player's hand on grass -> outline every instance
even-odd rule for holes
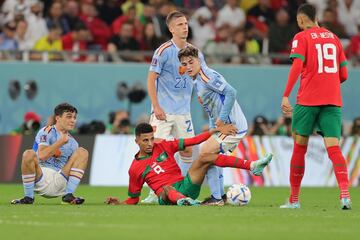
[[[216,130],[220,132],[225,135],[234,135],[232,136],[236,135],[237,131],[237,128],[232,124],[224,124],[224,125],[217,127],[216,126]]]
[[[159,106],[155,107],[154,108],[154,113],[155,117],[159,120],[166,120],[166,115],[162,108]]]
[[[110,197],[112,196],[108,197],[107,197],[105,201],[106,204],[111,205],[120,205],[121,203],[118,198],[114,197]]]
[[[282,98],[281,109],[283,113],[286,117],[290,117],[292,114],[293,109],[289,101],[288,97],[284,97]]]

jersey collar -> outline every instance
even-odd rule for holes
[[[143,160],[147,159],[151,157],[151,154],[147,154],[146,156],[142,157],[138,157],[139,152],[135,155],[135,159],[138,160]]]

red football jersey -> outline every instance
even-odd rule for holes
[[[171,185],[179,181],[183,180],[183,176],[181,175],[181,171],[176,162],[174,158],[174,155],[176,152],[184,150],[184,139],[180,139],[172,141],[163,141],[159,143],[155,143],[153,149],[152,155],[140,158],[137,157],[137,153],[129,169],[129,183],[128,194],[131,198],[140,196],[142,187],[145,182],[149,185],[148,186],[158,194],[162,187],[166,185]]]
[[[297,104],[308,106],[329,105],[342,106],[341,92],[340,87],[340,78],[339,71],[341,67],[347,64],[346,58],[339,40],[336,35],[324,28],[314,27],[296,34],[292,42],[292,46],[290,58],[301,58],[304,64],[301,74],[301,79],[297,97]]]

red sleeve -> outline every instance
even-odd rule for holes
[[[210,138],[211,134],[207,131],[208,132],[205,132],[195,136],[195,137],[183,139],[183,144],[179,143],[180,147],[182,145],[185,147],[190,146],[197,145],[205,141],[209,138]]]
[[[141,194],[142,187],[144,183],[144,179],[142,176],[143,172],[142,174],[138,173],[137,174],[137,169],[133,169],[133,165],[132,165],[129,170],[129,179],[128,196],[131,198],[139,198],[139,197]],[[145,173],[147,170],[148,169],[145,169]]]
[[[288,80],[283,96],[285,97],[289,97],[290,94],[301,72],[303,65],[303,61],[299,58],[295,58],[293,62],[289,73]]]
[[[348,70],[346,65],[342,66],[340,68],[340,82],[342,83],[347,80],[348,76]]]
[[[186,148],[184,147],[190,146],[197,145],[207,140],[211,135],[209,132],[205,132],[191,138],[182,139],[178,139],[171,141],[163,141],[159,144],[166,145],[167,152],[175,152],[182,151]]]
[[[304,62],[306,61],[305,56],[306,58],[306,40],[301,33],[297,33],[299,34],[296,34],[292,42],[291,50],[290,54],[290,58],[292,59],[299,58]]]
[[[340,66],[339,75],[341,83],[347,80],[348,76],[347,65],[347,60],[344,52],[340,41],[338,40],[339,47],[341,54],[340,52],[339,60]]]

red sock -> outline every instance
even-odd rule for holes
[[[304,174],[305,166],[305,156],[307,149],[307,145],[300,145],[295,142],[294,143],[293,153],[292,156],[290,166],[290,181],[291,189],[289,201],[291,203],[298,202],[299,200],[299,195],[301,183]]]
[[[244,169],[250,170],[250,165],[251,161],[247,160],[244,160],[240,158],[232,156],[230,156],[219,154],[214,164],[217,166],[222,167],[228,167]]]
[[[179,192],[174,189],[170,189],[169,191],[168,189],[167,197],[170,202],[174,204],[177,204],[177,200],[182,199],[180,198],[185,198],[187,197],[183,195],[183,194]]]
[[[340,198],[350,198],[348,187],[349,182],[348,181],[348,173],[347,168],[346,161],[343,156],[341,150],[339,146],[333,146],[327,148],[328,155],[331,160],[333,164],[334,171],[340,190]]]

